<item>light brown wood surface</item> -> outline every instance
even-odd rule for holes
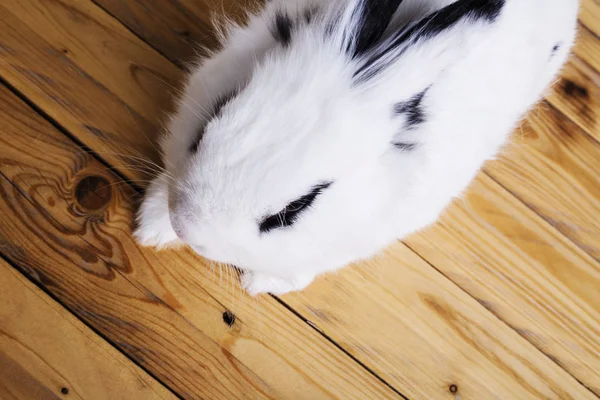
[[[260,5],[261,1],[255,0],[186,0],[168,1],[118,0],[95,0],[93,1],[128,27],[137,35],[152,45],[156,49],[172,61],[183,67],[196,60],[199,54],[205,54],[207,50],[218,48],[218,39],[215,33],[215,22],[223,24],[223,16],[240,22],[244,21],[246,10],[254,10]]]
[[[176,399],[169,391],[82,323],[69,312],[5,262],[0,259],[0,357],[0,398],[5,399],[115,399]]]
[[[276,298],[249,299],[237,285],[187,250],[160,252],[139,249],[130,236],[130,225],[138,196],[133,189],[5,90],[0,151],[2,199],[0,211],[8,217],[0,226],[1,252],[23,272],[57,296],[76,315],[94,327],[173,390],[185,398],[401,398],[399,393],[411,399],[592,399],[600,394],[598,220],[598,137],[595,119],[581,111],[585,106],[595,115],[598,99],[596,55],[600,53],[597,35],[598,6],[591,0],[585,0],[580,19],[585,29],[562,79],[524,125],[498,162],[490,163],[462,200],[456,202],[437,225],[390,248],[380,257],[319,280],[304,292]],[[192,55],[180,32],[210,33],[205,3],[188,0],[141,3],[136,0],[98,0],[92,1],[60,0],[27,0],[0,4],[0,75],[15,89],[112,166],[143,188],[155,167],[138,158],[158,162],[154,140],[184,73],[174,63],[181,65]],[[101,185],[84,197],[85,208],[77,198],[78,183],[86,176],[103,177],[111,186],[110,197]],[[237,316],[231,328],[223,322],[223,312],[230,310]]]
[[[3,128],[0,144],[0,212],[4,218],[0,231],[4,254],[25,273],[54,294],[79,317],[101,332],[124,352],[139,362],[176,392],[190,398],[395,398],[394,392],[371,375],[310,327],[268,296],[259,302],[239,301],[227,285],[218,284],[227,281],[189,252],[156,252],[138,248],[129,232],[136,194],[105,167],[38,116],[3,87],[0,92],[0,124]],[[224,322],[223,313],[232,310],[237,318],[231,327]],[[85,178],[100,182],[89,189],[81,183]]]

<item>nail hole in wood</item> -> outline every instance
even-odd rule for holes
[[[223,321],[230,327],[235,323],[236,318],[234,314],[230,311],[228,310],[224,312],[222,316],[223,317]]]
[[[98,210],[108,204],[111,198],[111,187],[109,182],[106,178],[99,176],[87,176],[79,181],[75,190],[75,196],[80,206],[87,211],[93,211]]]
[[[67,395],[69,392],[68,388],[64,387],[62,389],[61,387],[61,392],[63,395]]]
[[[458,388],[457,385],[453,384],[452,383],[449,387],[449,389],[450,393],[455,394],[458,392]]]

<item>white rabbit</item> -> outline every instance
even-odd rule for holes
[[[235,265],[243,270],[242,285],[251,294],[266,292],[281,294],[306,287],[316,276],[373,255],[392,242],[431,224],[454,198],[461,195],[487,159],[493,158],[518,122],[552,82],[567,58],[576,34],[578,0],[460,0],[456,1],[380,0],[273,0],[244,27],[232,26],[221,50],[194,69],[162,144],[166,172],[151,184],[138,215],[136,236],[141,244],[162,247],[185,243],[207,258]]]

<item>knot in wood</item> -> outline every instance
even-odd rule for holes
[[[88,176],[81,179],[76,186],[75,191],[75,197],[79,206],[84,210],[91,212],[99,210],[106,206],[110,202],[112,193],[110,182],[105,178],[101,176]]]

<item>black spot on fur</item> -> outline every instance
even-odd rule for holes
[[[425,95],[428,89],[427,89],[414,96],[408,101],[398,103],[394,105],[394,114],[398,116],[402,115],[406,117],[405,128],[408,129],[412,129],[421,123],[425,122],[425,113],[423,109],[422,102]]]
[[[404,151],[411,151],[415,149],[417,145],[414,143],[394,142],[393,145],[397,148]]]
[[[462,20],[494,22],[499,15],[505,3],[505,0],[459,0],[429,15],[407,29],[401,29],[387,37],[384,42],[368,55],[354,75],[359,82],[368,80],[382,71],[386,66],[396,61],[409,47],[424,40],[430,39],[451,28]],[[381,63],[385,56],[394,54],[386,58],[386,64]]]
[[[206,116],[205,123],[203,123],[189,149],[191,153],[192,152],[196,152],[198,148],[203,135],[206,125],[212,120],[221,116],[222,111],[223,107],[229,103],[238,93],[239,91],[238,89],[234,89],[218,97],[214,102],[212,106],[208,115]]]
[[[284,12],[280,11],[276,12],[274,22],[272,28],[272,33],[277,42],[278,42],[284,46],[288,46],[290,44],[292,36],[292,32],[294,28],[294,22],[290,16]]]
[[[303,13],[303,17],[306,24],[310,24],[312,21],[318,10],[316,7],[311,7],[306,9],[305,9]]]
[[[317,185],[311,189],[309,193],[291,202],[283,209],[277,213],[264,218],[262,222],[259,225],[259,229],[261,233],[266,233],[275,229],[292,226],[302,212],[311,207],[318,195],[319,195],[332,184],[329,182]]]
[[[361,17],[352,51],[352,58],[362,54],[369,49],[380,40],[388,26],[395,12],[398,8],[402,0],[366,0],[362,2],[362,7],[356,11],[361,13]]]
[[[552,49],[551,56],[553,56],[559,51],[561,47],[560,44],[556,44]]]

